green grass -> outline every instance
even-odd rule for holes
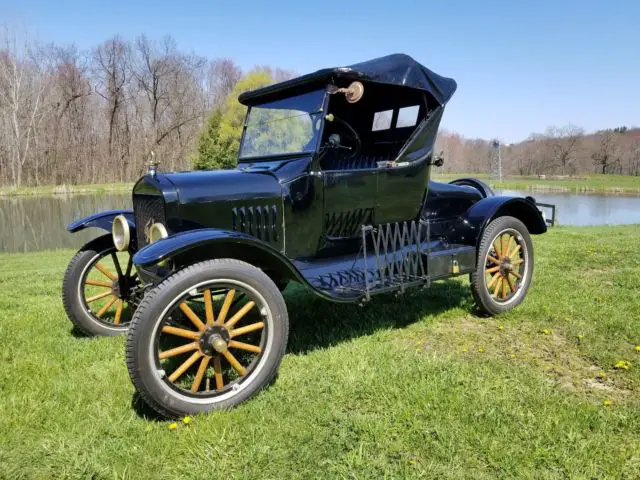
[[[543,192],[564,192],[568,193],[607,194],[640,195],[640,176],[604,175],[581,175],[574,178],[563,179],[514,176],[504,177],[501,183],[497,178],[484,174],[435,174],[433,179],[437,181],[450,181],[457,178],[472,177],[478,178],[488,183],[491,187],[496,189],[525,190]]]
[[[285,292],[292,324],[289,347],[276,382],[269,389],[235,410],[196,417],[172,432],[168,422],[156,420],[136,400],[123,361],[123,338],[79,338],[73,335],[60,301],[60,281],[71,251],[0,255],[0,362],[0,478],[94,478],[408,478],[640,478],[640,354],[634,349],[640,342],[640,253],[640,226],[590,228],[557,228],[535,240],[536,270],[528,298],[518,309],[497,319],[476,316],[466,278],[436,283],[429,291],[413,291],[402,298],[380,297],[364,308],[327,303],[292,285]],[[613,368],[618,359],[632,362],[629,371]]]
[[[60,194],[82,194],[91,193],[98,194],[103,193],[126,192],[130,192],[134,183],[111,183],[109,184],[96,184],[74,185],[47,185],[35,187],[22,187],[18,188],[10,187],[0,187],[0,197],[5,196],[44,196]]]

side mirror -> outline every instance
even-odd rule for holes
[[[433,160],[432,161],[432,165],[439,167],[443,166],[444,162],[444,158],[443,155],[444,151],[441,151],[440,154],[434,156]]]

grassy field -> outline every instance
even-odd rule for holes
[[[556,192],[602,194],[640,195],[640,177],[613,175],[585,175],[567,179],[562,179],[514,176],[506,177],[500,182],[486,174],[470,173],[444,174],[439,175],[435,172],[433,179],[439,181],[450,181],[457,178],[472,177],[478,178],[489,184],[492,188],[499,189],[526,190],[544,192]],[[58,194],[100,193],[129,192],[134,184],[131,183],[68,185],[54,186],[26,187],[16,189],[9,187],[0,187],[0,196],[18,196],[27,195],[36,196]]]
[[[0,255],[0,360],[0,478],[85,478],[100,479],[133,478],[464,478],[485,479],[506,478],[640,478],[640,296],[640,226],[590,228],[558,228],[535,240],[536,270],[530,295],[520,308],[497,319],[476,316],[466,278],[436,283],[430,291],[415,291],[402,298],[380,297],[364,308],[329,304],[292,285],[286,291],[292,325],[289,347],[278,378],[270,388],[237,409],[194,418],[172,431],[169,423],[155,418],[135,397],[123,361],[123,338],[86,339],[74,336],[60,301],[60,281],[71,251]]]
[[[561,192],[572,193],[607,194],[640,195],[640,177],[616,175],[583,175],[573,178],[562,179],[513,176],[504,177],[501,183],[497,178],[482,174],[447,174],[439,175],[435,173],[433,179],[439,181],[450,181],[457,178],[470,177],[478,178],[486,182],[494,189],[525,190],[536,192]]]

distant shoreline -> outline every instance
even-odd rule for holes
[[[640,177],[636,176],[608,175],[584,175],[570,178],[507,176],[500,183],[497,178],[485,174],[461,173],[433,174],[434,181],[448,182],[457,178],[475,177],[489,184],[495,190],[520,190],[535,193],[561,193],[619,195],[640,195]],[[0,187],[0,198],[26,196],[44,196],[123,193],[132,191],[133,183],[114,183],[110,184],[56,185],[48,185],[33,187],[23,187],[16,189],[9,187]]]

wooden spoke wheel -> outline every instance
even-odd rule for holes
[[[110,235],[105,235],[83,246],[69,264],[63,284],[63,300],[68,316],[79,330],[88,335],[118,335],[125,332],[132,318],[140,293],[140,282],[133,268],[132,259],[128,252],[118,252],[113,245]]]
[[[525,225],[519,220],[512,217],[499,217],[491,222],[484,231],[480,244],[478,255],[477,271],[471,275],[472,291],[479,307],[488,314],[495,315],[511,309],[523,301],[530,284],[533,271],[533,247],[529,233]]]
[[[203,412],[213,409],[236,405],[269,383],[275,374],[283,354],[286,343],[288,321],[284,301],[276,285],[260,270],[246,263],[227,259],[199,263],[176,273],[149,292],[136,312],[127,343],[127,365],[135,386],[149,404],[163,415],[170,417]]]
[[[491,243],[491,247],[487,253],[485,264],[485,281],[486,287],[497,301],[502,302],[506,302],[514,296],[522,285],[523,278],[522,273],[526,269],[525,258],[523,255],[523,244],[525,249],[523,238],[519,232],[511,229],[507,229],[499,233]]]

